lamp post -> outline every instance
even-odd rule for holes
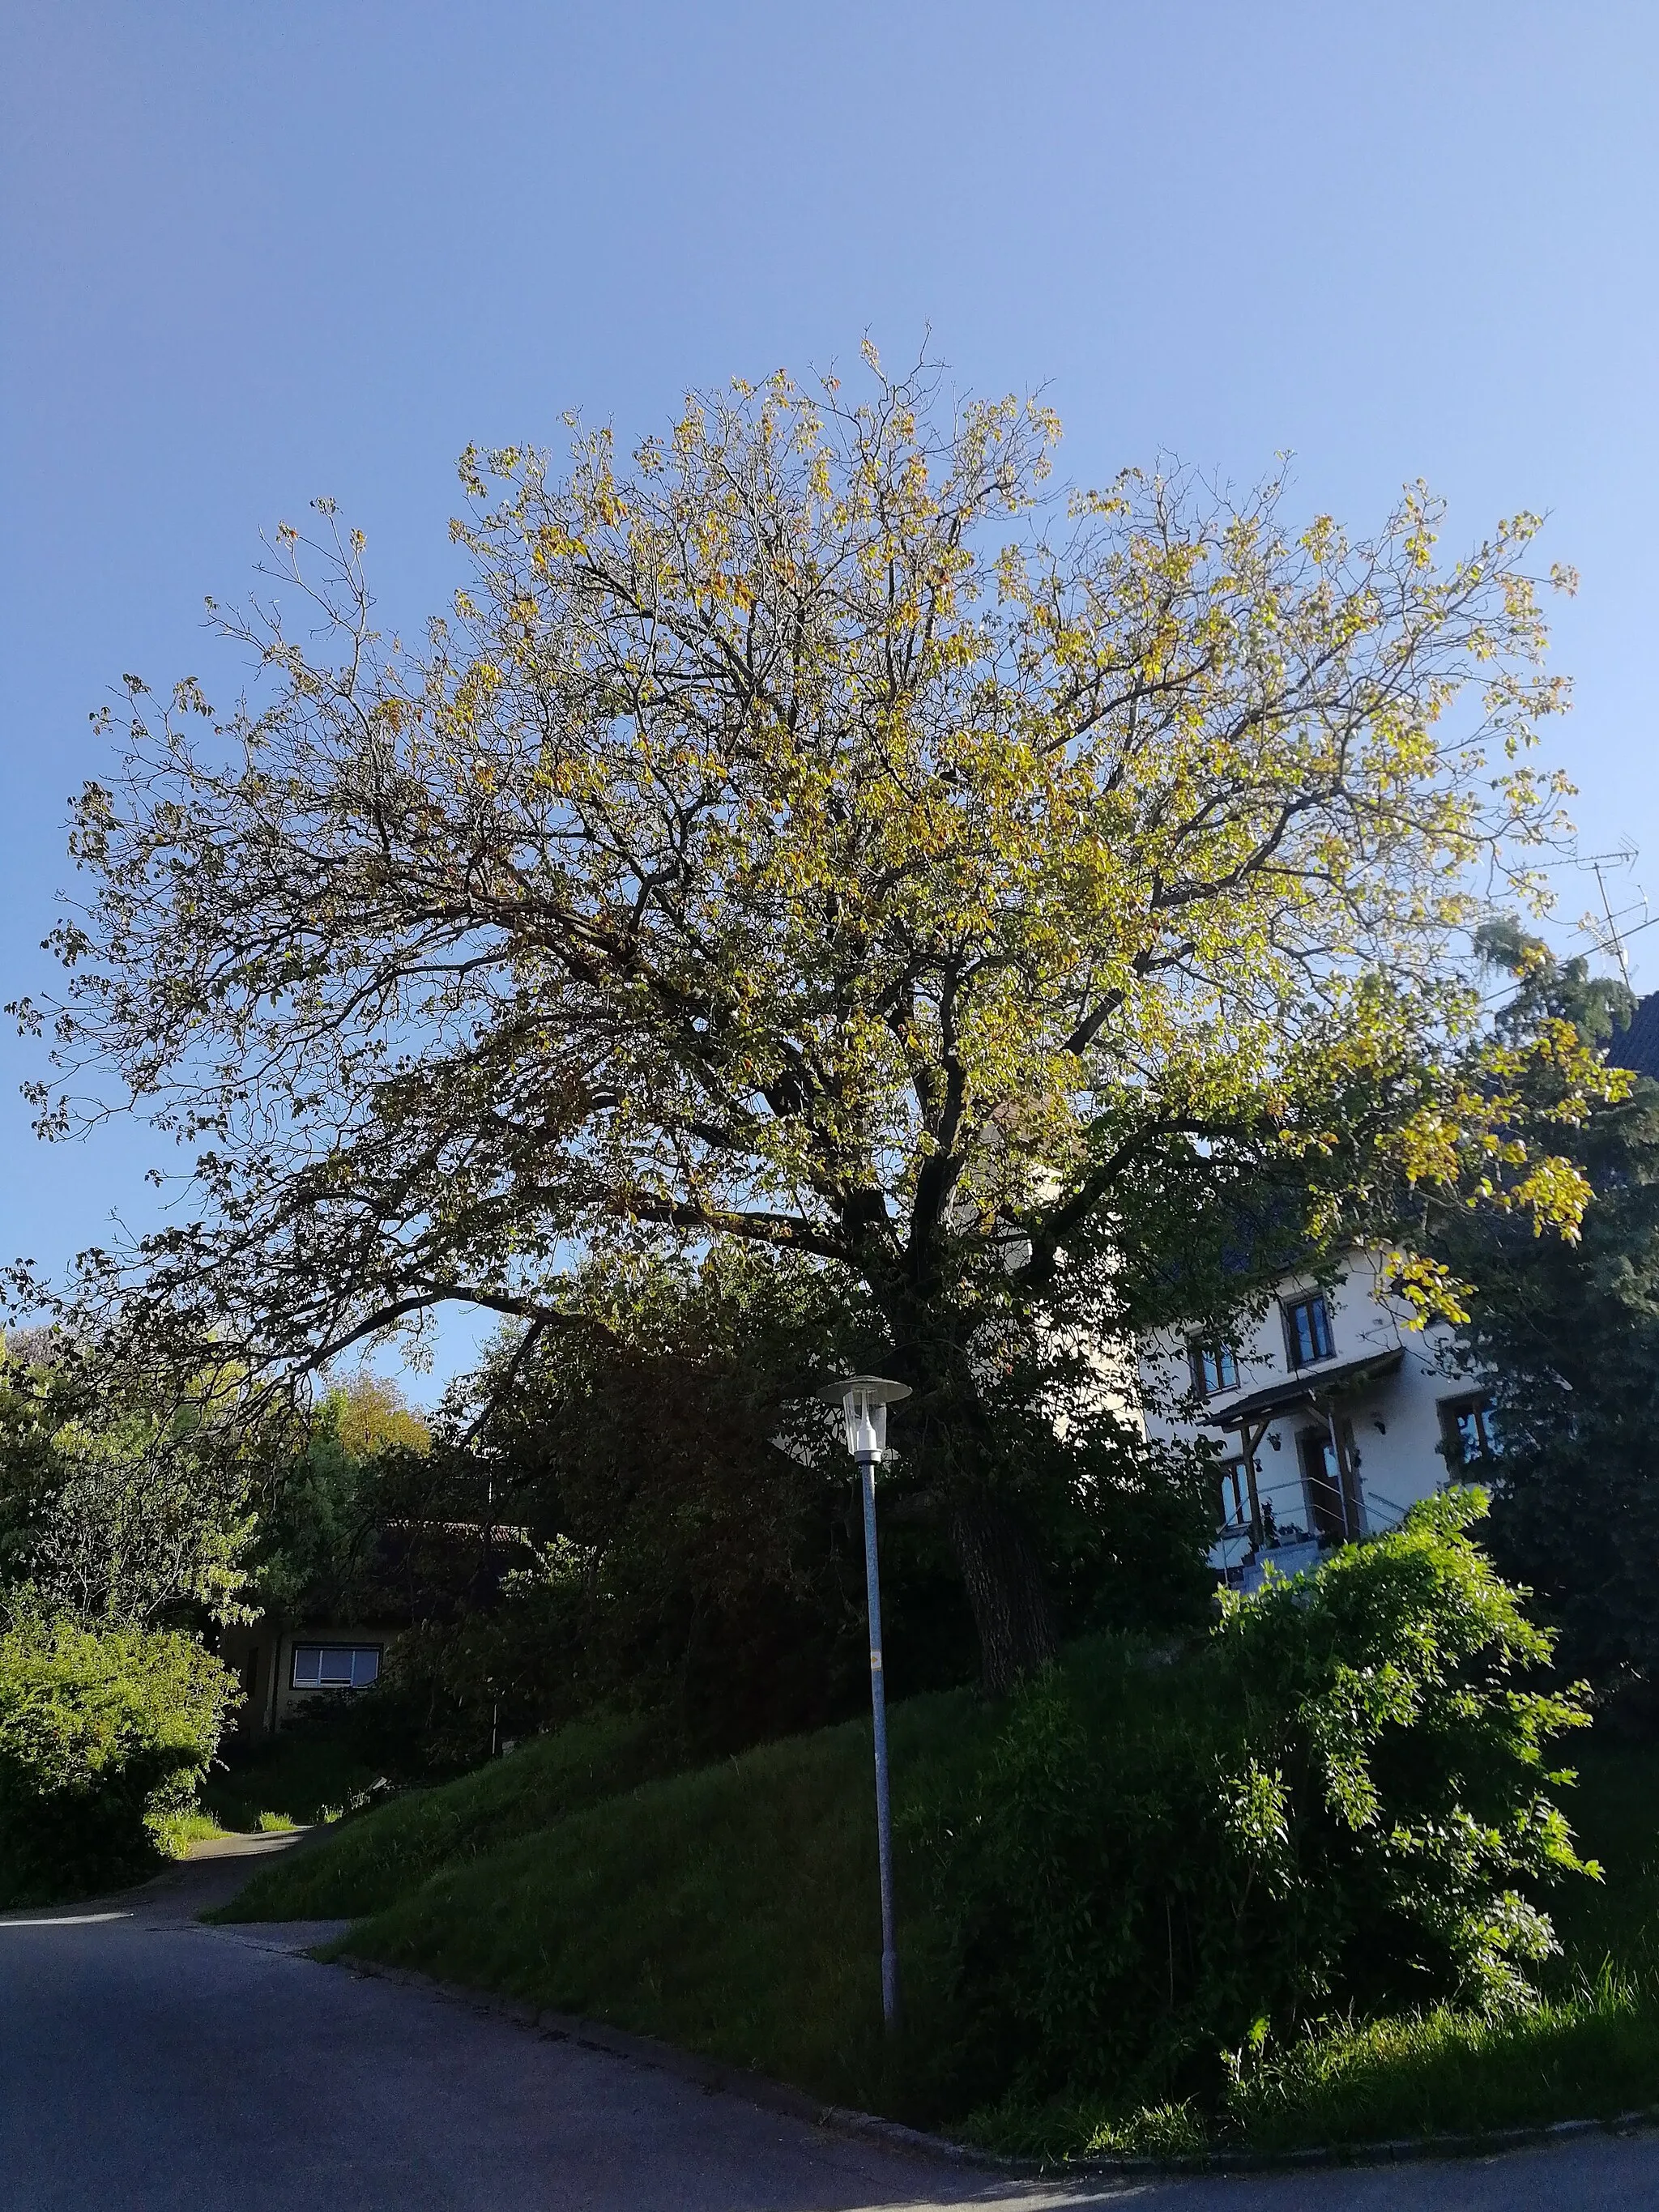
[[[873,1470],[886,1451],[887,1405],[910,1395],[909,1386],[877,1376],[856,1375],[824,1387],[818,1395],[843,1409],[848,1448],[859,1466],[862,1493],[874,1748],[882,1937],[882,2000],[884,2027],[890,2035],[896,2028],[899,2008],[894,1908],[891,1822]]]

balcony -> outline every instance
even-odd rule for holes
[[[1347,1539],[1328,1533],[1310,1532],[1279,1509],[1274,1493],[1299,1504],[1299,1486],[1283,1482],[1261,1490],[1265,1528],[1261,1542],[1253,1542],[1250,1527],[1234,1518],[1222,1522],[1209,1554],[1209,1564],[1223,1585],[1246,1594],[1261,1587],[1269,1564],[1276,1573],[1287,1578],[1310,1570]],[[1373,1491],[1362,1495],[1363,1535],[1376,1534],[1399,1525],[1406,1510]]]

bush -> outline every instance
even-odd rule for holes
[[[81,1895],[140,1876],[156,1863],[163,1824],[191,1804],[217,1743],[235,1683],[224,1668],[194,1641],[179,1633],[90,1630],[69,1622],[24,1616],[0,1632],[0,1905],[29,1904]]]
[[[1587,1717],[1577,1698],[1517,1689],[1515,1674],[1547,1661],[1551,1647],[1467,1533],[1486,1509],[1480,1493],[1459,1490],[1419,1505],[1398,1531],[1337,1553],[1313,1574],[1226,1600],[1216,1632],[1174,1664],[1053,1668],[1019,1697],[989,1765],[962,1802],[933,1818],[935,1867],[968,2038],[967,2073],[1019,2099],[1105,2089],[1138,2102],[1175,2093],[1215,2096],[1273,2041],[1331,2012],[1448,2000],[1492,2012],[1528,1995],[1528,1972],[1555,1947],[1538,1894],[1561,1875],[1589,1873],[1547,1790],[1543,1742]]]

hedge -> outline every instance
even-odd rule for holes
[[[165,1821],[192,1803],[219,1740],[236,1683],[220,1662],[191,1638],[177,1632],[88,1629],[68,1620],[23,1617],[0,1632],[0,1905],[27,1905],[83,1896],[142,1877],[161,1859]]]

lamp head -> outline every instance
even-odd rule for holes
[[[911,1395],[910,1386],[874,1376],[853,1376],[822,1387],[817,1395],[830,1402],[841,1404],[844,1415],[848,1448],[855,1459],[873,1461],[881,1457],[886,1448],[887,1405]]]

